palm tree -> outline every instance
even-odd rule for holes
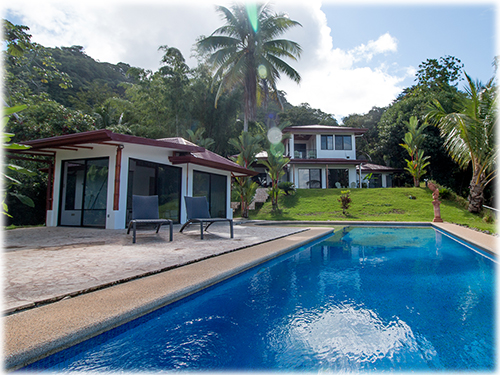
[[[465,73],[468,83],[465,95],[459,98],[457,111],[452,113],[446,113],[439,101],[435,100],[429,112],[428,117],[436,122],[445,141],[444,145],[451,157],[464,169],[471,164],[473,173],[470,185],[469,202],[468,211],[477,213],[481,211],[484,198],[483,192],[485,187],[496,177],[496,161],[497,153],[495,141],[495,134],[497,122],[497,96],[496,87],[493,77],[485,86],[480,82],[473,82],[469,76]]]
[[[290,159],[286,157],[284,157],[282,153],[273,153],[270,147],[267,151],[267,160],[261,160],[260,163],[266,167],[268,174],[271,179],[272,184],[269,190],[269,195],[271,196],[272,206],[273,211],[278,211],[278,199],[280,190],[278,186],[280,178],[285,174],[284,167],[289,163]]]
[[[429,125],[425,123],[419,126],[418,121],[416,116],[412,116],[406,124],[408,130],[403,139],[404,143],[400,144],[409,154],[411,160],[405,159],[407,166],[405,169],[410,173],[414,180],[414,187],[420,187],[420,179],[426,172],[424,168],[430,164],[427,160],[431,157],[427,156],[424,156],[424,152],[420,148],[425,138],[423,131]]]
[[[299,44],[285,39],[274,39],[293,26],[301,26],[298,22],[291,20],[284,14],[273,14],[267,5],[247,6],[240,4],[231,6],[231,10],[222,6],[216,7],[217,11],[223,14],[226,24],[214,31],[212,35],[201,40],[197,44],[201,52],[210,52],[209,62],[213,65],[215,71],[212,85],[218,84],[218,89],[215,101],[216,108],[218,99],[225,90],[229,90],[237,85],[242,84],[244,88],[244,101],[245,105],[244,118],[244,131],[248,131],[248,122],[255,120],[257,103],[257,92],[260,80],[277,92],[276,83],[280,77],[280,73],[283,73],[296,82],[300,82],[300,74],[281,58],[286,57],[297,60],[302,51]]]
[[[240,151],[236,158],[232,157],[230,158],[239,165],[252,170],[252,165],[256,160],[256,156],[262,149],[260,144],[264,138],[259,134],[253,136],[247,132],[243,132],[238,138],[230,138],[229,143]],[[250,177],[234,177],[234,182],[233,186],[240,198],[241,204],[241,209],[242,217],[248,218],[248,208],[250,204],[255,196],[258,184],[252,181]]]

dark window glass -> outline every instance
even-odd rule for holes
[[[211,217],[217,218],[220,217],[226,217],[226,190],[227,178],[226,176],[197,171],[193,171],[193,196],[206,196],[209,203],[209,210]]]
[[[298,173],[299,173],[298,177],[299,181],[299,188],[321,188],[322,183],[321,174],[321,169],[299,169]]]
[[[105,227],[106,221],[107,195],[108,169],[108,158],[100,158],[96,159],[88,159],[63,161],[62,166],[62,175],[61,204],[59,214],[59,224],[65,226],[82,226]]]
[[[351,136],[341,135],[336,135],[335,138],[335,149],[338,150],[352,150],[352,140]]]
[[[180,168],[142,160],[130,159],[129,166],[129,175],[127,197],[127,211],[126,226],[130,220],[132,213],[132,195],[141,195],[145,196],[158,195],[159,203],[159,217],[173,220],[176,224],[180,222],[181,184],[182,169]]]
[[[328,187],[331,188],[345,188],[349,187],[349,174],[348,169],[328,169]]]
[[[322,135],[321,138],[321,149],[324,150],[333,150],[333,135]]]
[[[382,175],[373,173],[371,178],[369,182],[369,187],[372,188],[381,188],[382,186]]]

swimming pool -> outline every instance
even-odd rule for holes
[[[238,370],[354,371],[383,370],[494,370],[494,279],[495,259],[470,246],[465,246],[444,233],[431,228],[351,227],[330,237],[319,240],[219,284],[31,365],[22,370],[85,371]]]

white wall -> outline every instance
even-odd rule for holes
[[[123,143],[121,159],[119,202],[119,210],[113,210],[117,147],[110,145],[92,145],[93,149],[79,149],[75,151],[58,150],[55,162],[53,202],[53,208],[47,212],[46,226],[57,226],[60,204],[62,161],[67,160],[109,157],[108,182],[106,217],[106,229],[122,229],[126,227],[126,213],[129,163],[130,158],[159,163],[166,165],[172,165],[168,158],[173,155],[173,151],[168,149],[149,146]],[[186,211],[183,197],[192,195],[193,188],[192,183],[194,170],[227,176],[226,197],[226,217],[232,218],[231,199],[231,172],[192,164],[182,164],[174,166],[182,169],[181,188],[181,223],[186,222]]]
[[[321,150],[321,134],[316,134],[317,156],[319,158],[338,158],[354,160],[356,159],[356,152],[355,137],[351,134],[334,134],[333,137],[334,148],[335,146],[335,135],[351,135],[352,150]],[[329,134],[322,134],[325,135],[331,135]]]

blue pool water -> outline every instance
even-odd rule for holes
[[[82,371],[240,370],[351,371],[382,370],[406,371],[411,370],[494,370],[494,276],[495,260],[431,228],[352,227],[304,247],[150,314],[31,365],[23,370]]]

